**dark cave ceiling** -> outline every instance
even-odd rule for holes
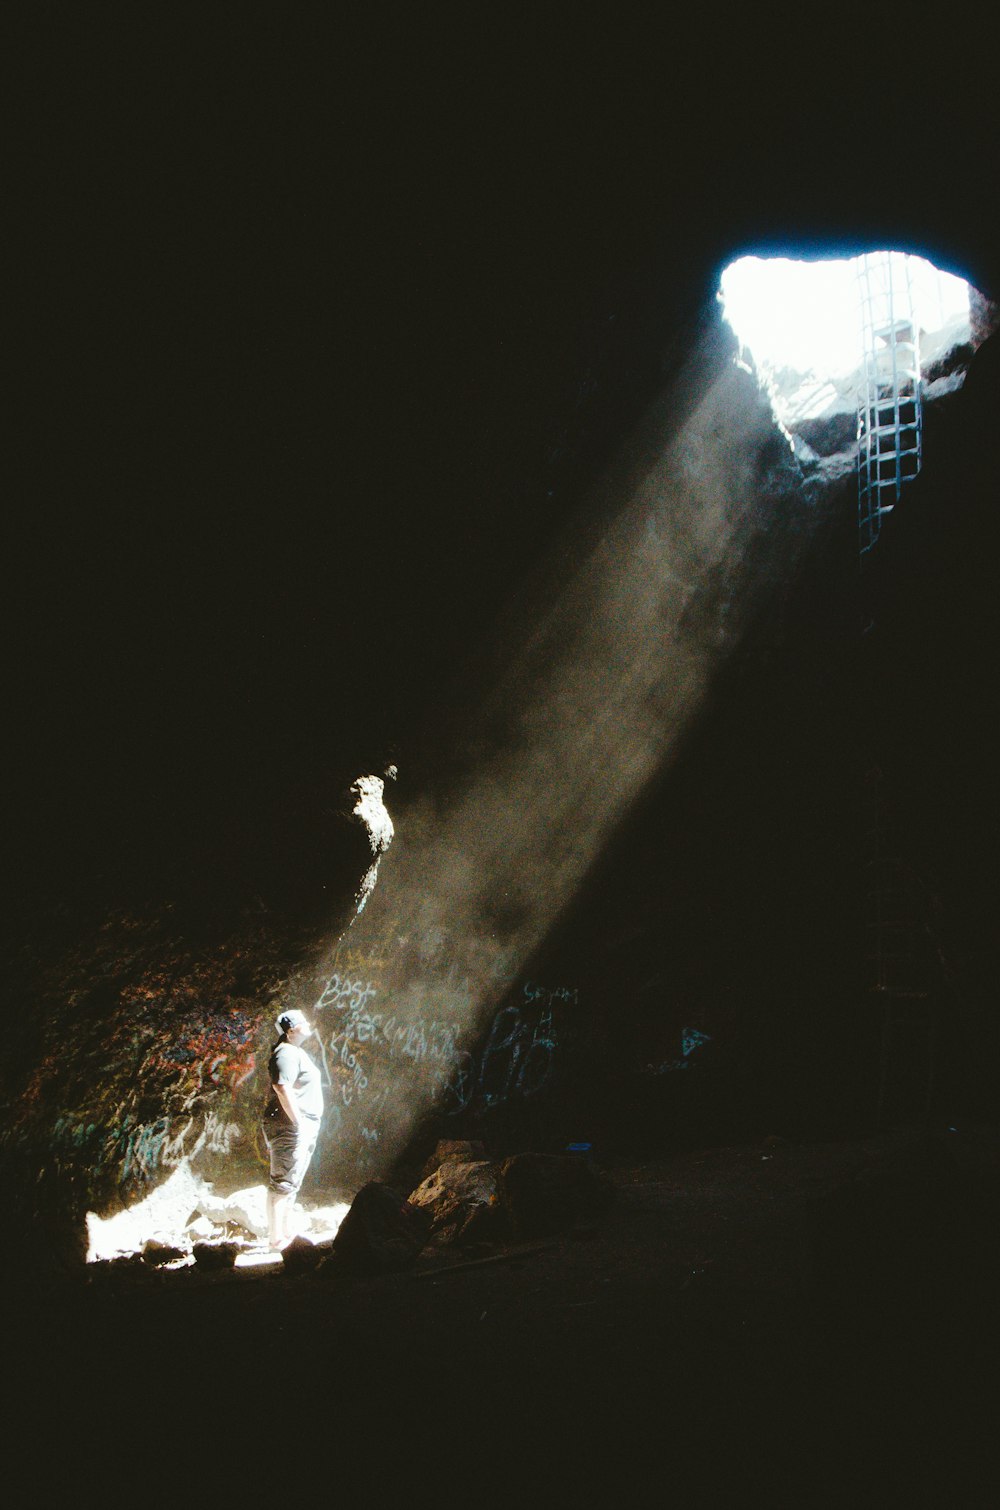
[[[659,30],[624,17],[574,29],[481,18],[457,28],[427,19],[325,36],[302,16],[218,36],[168,20],[67,18],[27,50],[20,160],[25,205],[17,303],[25,334],[15,353],[18,397],[8,607],[10,806],[16,892],[83,874],[96,856],[141,852],[141,864],[283,802],[311,806],[317,783],[349,780],[357,766],[395,758],[415,784],[427,775],[434,710],[530,564],[572,516],[587,485],[680,356],[725,262],[748,249],[831,255],[881,243],[918,250],[989,292],[1000,289],[1000,249],[984,208],[983,164],[993,160],[993,105],[956,69],[938,79],[917,141],[910,74],[879,74],[875,101],[848,28],[798,19],[792,32],[755,13],[727,40],[716,16]],[[971,54],[984,38],[968,32],[954,46]]]

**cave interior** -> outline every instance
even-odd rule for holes
[[[275,1001],[372,963],[391,897],[405,909],[422,886],[414,854],[452,810],[475,813],[477,775],[505,750],[510,707],[477,724],[483,696],[613,534],[620,501],[653,464],[642,446],[681,431],[706,371],[713,382],[737,355],[715,297],[723,267],[743,254],[828,258],[887,248],[915,253],[1000,298],[1000,244],[988,192],[997,126],[972,60],[986,39],[968,27],[951,69],[924,81],[915,146],[911,76],[888,70],[871,99],[850,28],[801,19],[788,35],[758,14],[724,43],[693,20],[663,35],[626,15],[545,35],[494,15],[481,31],[416,13],[380,34],[315,35],[304,16],[219,37],[157,22],[64,24],[26,55],[24,247],[9,516],[6,968],[10,1051],[4,1066],[7,1296],[25,1293],[22,1403],[87,1441],[86,1471],[144,1473],[142,1445],[166,1427],[233,1463],[294,1376],[299,1458],[319,1484],[450,1474],[428,1449],[437,1430],[471,1472],[533,1492],[648,1477],[703,1485],[754,1473],[774,1503],[972,1503],[995,1385],[998,1052],[995,421],[1000,391],[998,338],[978,345],[961,388],[925,408],[923,465],[860,568],[855,473],[809,490],[776,429],[759,455],[763,517],[743,564],[769,581],[729,633],[726,564],[713,567],[683,625],[713,656],[697,705],[661,758],[626,784],[592,851],[573,864],[573,821],[547,818],[579,738],[589,781],[619,781],[621,729],[574,730],[572,689],[550,710],[563,738],[517,829],[517,856],[563,857],[573,879],[458,1041],[473,1069],[384,1144],[348,1115],[312,1192],[348,1200],[366,1179],[409,1182],[440,1138],[480,1139],[492,1159],[580,1144],[620,1194],[608,1230],[446,1280],[392,1274],[333,1288],[321,1274],[178,1284],[88,1278],[80,1249],[87,1210],[119,1211],[158,1184],[179,1113],[166,1067],[139,1084],[161,1039],[210,1057],[193,1101],[202,1171],[223,1187],[255,1178],[245,1124]],[[363,914],[354,894],[371,854],[349,807],[352,781],[391,770],[384,797],[396,829]],[[872,907],[892,892],[899,983],[873,958]],[[418,944],[431,975],[453,925],[427,889]],[[527,885],[517,905],[493,897],[489,938],[517,934]],[[789,1199],[759,1183],[784,1158]],[[503,781],[489,791],[483,829],[505,805]],[[769,543],[798,529],[793,565]],[[736,1228],[744,1266],[718,1258]],[[761,1212],[796,1210],[777,1237]],[[296,1332],[307,1357],[275,1362]]]

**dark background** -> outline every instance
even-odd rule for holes
[[[225,901],[262,891],[292,865],[309,877],[340,789],[361,769],[399,762],[401,799],[439,783],[503,604],[572,521],[589,483],[681,356],[725,263],[748,250],[828,256],[886,244],[917,251],[995,295],[1000,257],[991,209],[996,111],[977,70],[990,39],[960,25],[915,86],[912,68],[873,67],[870,34],[843,17],[708,14],[653,23],[622,15],[518,20],[471,8],[460,22],[415,12],[356,22],[124,9],[39,11],[17,62],[21,86],[13,217],[18,259],[7,297],[14,315],[4,631],[10,925],[59,896],[68,910],[198,884]],[[993,980],[990,892],[996,813],[988,712],[993,696],[991,379],[979,377],[974,421],[955,422],[914,534],[886,551],[879,612],[891,651],[876,690],[851,638],[841,588],[854,574],[851,522],[823,543],[780,631],[778,660],[749,656],[730,674],[693,759],[627,866],[639,876],[649,939],[663,938],[663,911],[698,921],[687,973],[703,958],[720,993],[753,976],[757,1001],[820,991],[819,1016],[859,984],[861,966],[842,940],[854,924],[856,856],[842,836],[869,759],[859,732],[874,707],[888,711],[878,739],[907,754],[912,780],[896,817],[903,845],[930,857],[961,926],[979,997]],[[592,892],[611,928],[617,885]],[[942,528],[935,498],[954,507]]]
[[[62,1074],[80,1083],[105,1063],[101,1036],[132,963],[100,921],[188,893],[183,934],[164,933],[166,962],[213,937],[198,921],[300,877],[288,917],[323,883],[335,795],[361,768],[399,762],[398,801],[447,783],[451,750],[495,642],[496,616],[544,550],[571,539],[588,484],[682,357],[724,263],[749,250],[825,255],[887,245],[914,250],[1000,296],[994,24],[963,14],[788,8],[668,10],[650,22],[617,5],[599,12],[366,7],[366,17],[178,6],[33,5],[14,21],[15,124],[8,134],[7,428],[4,507],[5,979],[12,1094],[45,1051],[53,1092],[4,1176],[14,1226],[34,1200],[64,1212],[73,1171],[51,1147]],[[5,1245],[17,1313],[6,1326],[26,1424],[55,1423],[40,1475],[101,1473],[190,1488],[190,1452],[148,1473],[160,1423],[210,1453],[251,1439],[250,1485],[282,1432],[325,1483],[432,1485],[579,1485],[696,1484],[795,1486],[795,1503],[956,1502],[956,1486],[995,1479],[983,1409],[993,1358],[996,1137],[966,1137],[964,1120],[996,1121],[996,421],[999,392],[995,340],[980,351],[958,404],[928,423],[926,466],[860,585],[851,496],[786,595],[732,660],[675,768],[645,796],[537,963],[540,979],[582,984],[596,1041],[567,1059],[574,1131],[605,1150],[778,1137],[872,1132],[879,1044],[863,947],[863,868],[873,767],[881,769],[882,824],[926,903],[940,1034],[936,1143],[831,1188],[801,1180],[804,1233],[755,1177],[780,1166],[749,1145],[731,1197],[704,1202],[714,1165],[672,1163],[657,1212],[624,1207],[621,1247],[568,1242],[546,1279],[546,1258],[411,1288],[365,1283],[335,1296],[300,1279],[168,1293],[82,1287],[32,1303],[32,1271]],[[717,1033],[688,1079],[624,1073],[677,1046],[657,1036],[666,1016]],[[726,1267],[734,1236],[757,1254],[756,1268]],[[529,1106],[519,1146],[549,1133]],[[189,1005],[206,1021],[226,982]],[[699,1210],[732,1221],[703,1238]]]

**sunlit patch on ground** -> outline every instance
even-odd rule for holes
[[[264,1270],[273,1270],[282,1267],[283,1263],[281,1254],[264,1247],[239,1253],[235,1258],[234,1266],[240,1268]]]
[[[92,1212],[87,1212],[88,1263],[148,1253],[150,1249],[177,1249],[177,1255],[161,1264],[165,1268],[181,1268],[193,1261],[194,1243],[230,1242],[242,1249],[235,1262],[242,1268],[281,1262],[267,1247],[266,1186],[253,1186],[222,1196],[183,1163],[172,1172],[169,1178],[135,1206],[103,1218]],[[322,1206],[301,1202],[297,1211],[297,1232],[316,1244],[333,1240],[349,1207],[345,1202]]]

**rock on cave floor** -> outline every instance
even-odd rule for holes
[[[43,1472],[71,1485],[97,1476],[111,1501],[143,1487],[143,1499],[170,1504],[212,1484],[256,1501],[280,1484],[292,1448],[297,1484],[334,1497],[355,1486],[379,1497],[393,1485],[445,1500],[518,1496],[530,1504],[556,1490],[585,1501],[613,1486],[621,1499],[671,1499],[683,1486],[687,1503],[971,1504],[995,1444],[999,1134],[982,1128],[953,1135],[898,1133],[863,1142],[803,1146],[780,1142],[604,1163],[618,1196],[600,1222],[526,1250],[496,1248],[494,1261],[445,1270],[461,1253],[396,1274],[347,1281],[332,1262],[310,1273],[139,1273],[110,1282],[79,1275],[25,1290],[17,1307],[17,1407],[29,1432],[56,1422],[66,1452],[46,1455]]]

